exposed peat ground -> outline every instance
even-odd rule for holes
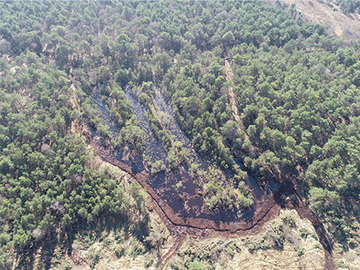
[[[246,182],[253,198],[254,204],[246,210],[235,210],[219,209],[210,212],[204,201],[202,187],[189,175],[189,171],[186,165],[182,165],[175,171],[167,170],[152,174],[141,159],[134,161],[123,160],[123,154],[106,147],[97,139],[94,131],[90,142],[98,155],[105,161],[117,167],[131,175],[149,194],[153,202],[151,208],[155,210],[162,219],[172,235],[177,239],[174,246],[162,258],[163,268],[185,239],[187,234],[192,234],[201,237],[212,237],[216,233],[227,237],[232,236],[254,234],[259,233],[265,223],[279,214],[281,208],[296,209],[300,217],[310,220],[313,225],[324,250],[326,260],[324,269],[330,270],[335,269],[332,257],[332,243],[328,240],[325,228],[307,205],[301,199],[294,187],[295,182],[290,179],[280,184],[276,183],[271,180],[259,184],[251,175],[247,175]],[[130,92],[125,92],[138,120],[140,128],[146,133],[146,155],[150,157],[152,161],[162,160],[167,167],[168,163],[166,152],[161,143],[155,136],[151,130],[150,125],[146,117],[146,110],[133,96]],[[169,130],[174,137],[183,143],[189,154],[192,161],[196,161],[205,169],[209,166],[196,152],[192,143],[186,136],[177,123],[172,113],[171,108],[165,101],[158,89],[155,92],[154,100],[159,110],[164,112],[168,118]],[[113,124],[99,95],[95,92],[93,99],[101,113],[100,117],[109,127],[115,137],[119,134]],[[183,183],[180,188],[175,185],[179,182]]]

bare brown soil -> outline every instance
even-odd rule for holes
[[[281,190],[270,196],[264,204],[262,204],[256,212],[254,218],[249,221],[235,222],[228,222],[216,221],[198,218],[185,218],[178,215],[170,208],[150,186],[147,182],[149,178],[149,174],[145,171],[139,173],[135,173],[130,166],[110,157],[108,152],[101,147],[95,144],[92,144],[95,149],[95,152],[105,161],[117,167],[131,175],[147,192],[160,208],[163,215],[159,215],[167,218],[173,225],[178,226],[195,229],[212,229],[218,231],[225,231],[229,232],[246,231],[251,230],[255,227],[267,221],[267,216],[270,211],[277,203],[278,197],[283,195],[283,191]]]
[[[172,237],[175,239],[174,244],[161,258],[161,270],[165,267],[168,261],[175,255],[177,251],[185,241],[188,234],[200,239],[219,237],[234,237],[250,235],[254,235],[260,233],[266,223],[279,215],[281,208],[295,209],[301,218],[308,219],[312,224],[323,247],[325,258],[324,269],[329,270],[336,269],[332,256],[332,243],[328,240],[324,226],[317,218],[311,210],[301,199],[294,188],[296,181],[289,180],[273,193],[269,195],[257,202],[254,214],[250,220],[240,219],[229,222],[217,221],[209,219],[194,217],[185,217],[173,210],[166,201],[160,197],[161,190],[155,191],[150,185],[152,176],[144,170],[136,173],[131,167],[116,159],[112,155],[111,151],[107,150],[98,143],[90,138],[89,134],[82,134],[88,139],[96,154],[106,162],[112,164],[128,174],[140,184],[147,192],[152,200],[148,206],[150,211],[155,211],[168,229]],[[235,97],[231,87],[229,88],[228,97],[233,113],[233,117],[241,130],[242,124],[237,109]],[[225,66],[228,80],[232,82],[233,76],[230,65],[226,61]],[[82,133],[81,131],[76,133]]]
[[[233,87],[231,86],[230,85],[227,89],[227,95],[230,105],[231,110],[233,115],[233,117],[237,124],[239,129],[242,131],[245,131],[245,129],[238,112],[238,107],[236,104],[236,100],[235,95],[233,91]],[[225,67],[226,77],[227,81],[232,82],[233,82],[233,79],[234,75],[232,69],[228,60],[225,60]]]
[[[151,208],[155,210],[169,230],[171,235],[175,238],[175,244],[161,259],[163,268],[166,264],[181,246],[188,234],[194,235],[201,238],[220,236],[227,237],[236,237],[242,235],[258,234],[262,229],[266,222],[279,215],[281,208],[285,208],[296,209],[300,217],[308,219],[313,225],[324,250],[325,258],[325,264],[324,269],[329,270],[336,269],[332,257],[332,245],[327,237],[326,231],[323,225],[310,209],[301,199],[294,188],[291,181],[281,186],[279,190],[270,196],[265,203],[258,205],[254,218],[249,221],[229,222],[225,223],[216,221],[198,218],[185,218],[178,215],[160,197],[147,183],[149,176],[148,172],[135,173],[131,167],[111,157],[111,153],[93,142],[91,144],[98,155],[105,161],[119,168],[133,177],[147,192],[152,200],[152,204]]]

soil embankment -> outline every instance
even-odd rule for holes
[[[210,229],[218,231],[223,231],[232,232],[252,230],[255,226],[262,224],[272,218],[267,216],[272,208],[276,205],[278,200],[284,194],[282,189],[280,189],[274,194],[268,197],[267,200],[256,209],[254,217],[250,220],[243,220],[227,222],[210,220],[209,219],[190,217],[183,217],[176,213],[174,211],[152,188],[148,183],[150,175],[145,171],[138,173],[134,172],[132,168],[116,159],[112,158],[109,153],[100,146],[92,143],[96,153],[105,161],[117,167],[131,175],[145,189],[161,210],[166,218],[174,225],[197,229]]]
[[[295,208],[301,217],[310,220],[314,227],[325,252],[325,269],[335,269],[331,254],[332,247],[326,236],[326,230],[310,209],[304,204],[294,188],[294,183],[290,181],[274,187],[270,184],[264,184],[260,187],[256,182],[250,187],[252,193],[262,190],[261,196],[253,196],[254,204],[252,208],[247,210],[238,210],[238,212],[231,212],[222,208],[217,214],[207,212],[202,196],[193,191],[199,187],[194,183],[189,190],[184,188],[180,193],[175,188],[175,184],[168,182],[177,180],[171,172],[166,173],[152,174],[143,166],[134,166],[125,162],[116,154],[104,148],[102,142],[90,138],[91,144],[95,151],[102,159],[126,172],[144,188],[152,199],[154,209],[162,219],[176,241],[174,247],[162,258],[163,266],[167,262],[180,246],[188,233],[202,237],[211,236],[216,232],[224,236],[237,235],[246,235],[259,233],[266,222],[279,215],[281,208]],[[164,156],[163,150],[152,134],[143,109],[135,100],[131,100],[130,96],[131,103],[134,108],[141,127],[147,131],[147,154],[153,158]],[[112,132],[117,133],[111,124],[111,120],[99,96],[95,95],[94,100],[102,113],[101,116],[106,124],[110,126]],[[183,137],[182,131],[175,125],[170,131],[174,136]],[[162,97],[158,95],[158,104],[166,113],[168,109]],[[184,183],[188,183],[187,174],[182,174],[179,179]],[[231,100],[235,102],[233,92]],[[241,129],[241,120],[238,124]],[[193,159],[197,159],[195,154]],[[193,147],[189,144],[189,148]]]
[[[301,199],[294,188],[291,181],[283,185],[273,194],[268,198],[266,203],[259,205],[255,215],[253,219],[249,221],[227,222],[218,222],[210,220],[195,218],[185,218],[176,214],[146,182],[149,177],[148,172],[135,173],[131,167],[111,157],[110,153],[101,147],[92,142],[95,152],[105,161],[117,167],[131,175],[147,192],[154,202],[153,207],[168,228],[170,232],[176,239],[175,244],[171,250],[163,256],[162,262],[164,266],[184,241],[187,233],[195,234],[203,237],[210,236],[215,231],[228,235],[244,235],[255,234],[260,232],[265,223],[279,214],[280,208],[292,208],[296,209],[300,217],[308,219],[313,225],[324,250],[325,258],[324,270],[331,270],[336,269],[332,256],[332,245],[327,236],[326,231],[323,225],[310,209]]]
[[[294,188],[294,184],[289,184],[288,189],[296,196],[296,200],[292,200],[293,206],[298,213],[300,217],[304,219],[308,219],[312,224],[323,248],[325,257],[325,261],[324,270],[335,270],[336,268],[334,263],[332,254],[333,248],[333,243],[329,239],[325,227],[312,211],[303,201],[299,195]]]

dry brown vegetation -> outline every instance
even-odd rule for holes
[[[279,216],[266,224],[260,234],[245,236],[229,236],[225,237],[215,232],[212,237],[202,237],[198,235],[193,235],[188,237],[174,256],[169,259],[166,265],[159,264],[159,255],[164,256],[176,243],[177,239],[170,235],[162,221],[155,211],[150,212],[150,223],[153,230],[161,234],[163,239],[158,250],[142,253],[143,245],[132,236],[122,233],[106,232],[98,239],[94,240],[82,237],[75,241],[73,245],[74,250],[72,256],[62,256],[60,265],[52,269],[91,269],[93,262],[98,261],[93,269],[160,269],[161,266],[166,266],[162,269],[194,269],[198,266],[208,270],[210,266],[216,269],[252,269],[256,270],[265,269],[273,270],[282,269],[324,269],[324,253],[311,223],[306,219],[301,219],[295,210],[283,210]],[[355,249],[344,253],[336,253],[335,261],[339,269],[359,269],[359,250]],[[281,246],[276,246],[277,239],[281,239]],[[113,166],[111,170],[117,170]]]
[[[326,3],[325,1],[311,0],[280,0],[280,2],[285,3],[290,5],[295,4],[296,10],[302,14],[305,21],[312,23],[321,24],[325,26],[327,30],[327,32],[335,36],[342,37],[360,38],[360,15],[355,13],[347,15],[343,13],[338,5],[336,5],[335,1],[326,1],[330,3]]]
[[[175,255],[169,261],[164,269],[207,269],[212,266],[216,269],[315,269],[322,269],[324,262],[323,251],[309,220],[299,218],[296,211],[285,210],[275,219],[267,223],[263,231],[259,234],[250,236],[236,237],[229,236],[225,238],[215,234],[214,238],[202,238],[198,236],[192,236],[187,238],[182,246]],[[104,233],[102,237],[89,245],[84,239],[79,239],[74,245],[78,266],[68,257],[63,258],[61,266],[56,269],[63,269],[67,266],[76,267],[73,269],[90,269],[93,261],[98,260],[95,269],[158,269],[158,253],[153,252],[135,255],[136,251],[141,250],[143,244],[123,234]],[[151,216],[151,224],[154,229],[168,236],[160,218],[153,212]],[[176,240],[170,236],[167,241],[162,242],[158,252],[162,255],[169,251]],[[274,240],[281,238],[281,247],[274,246]]]
[[[193,238],[189,238],[188,240],[178,252],[178,256],[174,257],[170,265],[174,266],[178,264],[185,263],[191,270],[191,265],[195,262],[201,265],[202,269],[207,269],[210,265],[218,269],[323,269],[324,257],[321,246],[317,239],[315,231],[308,220],[299,218],[295,210],[286,210],[281,212],[280,216],[267,223],[262,232],[256,235],[236,238],[216,238],[204,240],[200,240]],[[281,242],[280,247],[273,244],[278,241]]]

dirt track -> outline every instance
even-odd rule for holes
[[[230,106],[233,116],[233,117],[237,124],[239,129],[242,131],[245,131],[245,129],[238,112],[238,107],[236,104],[236,100],[235,95],[233,91],[233,87],[231,86],[229,86],[227,90],[227,94]],[[226,80],[230,82],[233,82],[233,79],[234,75],[232,69],[228,60],[225,60],[225,66],[226,76]]]
[[[316,232],[320,242],[323,247],[325,257],[325,261],[324,270],[335,270],[336,267],[333,261],[332,253],[333,249],[333,243],[328,238],[326,230],[321,222],[315,215],[309,207],[304,203],[299,195],[294,188],[293,184],[288,188],[292,190],[292,193],[296,196],[297,200],[296,199],[294,207],[301,218],[305,218],[309,220],[312,224]]]

